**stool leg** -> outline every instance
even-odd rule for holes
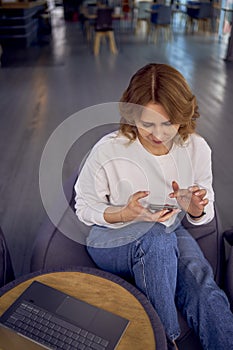
[[[118,52],[117,48],[116,47],[115,39],[113,31],[109,31],[111,32],[108,32],[110,47],[110,49],[113,54],[117,54]]]
[[[101,36],[102,36],[100,32],[98,32],[95,34],[94,47],[94,54],[96,57],[99,53],[100,44]]]

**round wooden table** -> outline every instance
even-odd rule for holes
[[[0,315],[4,312],[26,288],[30,285],[32,281],[36,280],[96,306],[97,306],[124,317],[130,321],[129,325],[119,343],[117,349],[120,350],[166,350],[166,341],[164,332],[158,316],[145,296],[141,293],[133,286],[119,277],[100,270],[89,268],[82,268],[78,271],[61,271],[35,275],[30,274],[25,281],[20,280],[18,283],[13,282],[12,288],[7,291],[1,296],[0,303]]]

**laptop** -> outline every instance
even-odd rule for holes
[[[0,318],[0,350],[39,350],[46,349],[69,350],[112,350],[116,348],[129,323],[127,319],[73,297],[35,280],[15,301],[4,313]]]

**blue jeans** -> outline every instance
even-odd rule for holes
[[[172,340],[176,339],[180,334],[180,330],[177,315],[177,306],[185,317],[189,325],[198,335],[204,350],[224,350],[233,349],[233,315],[230,310],[227,298],[214,281],[211,267],[203,255],[197,243],[181,225],[168,232],[163,224],[157,223],[152,224],[144,223],[136,223],[120,229],[110,229],[105,227],[93,226],[87,239],[88,251],[95,262],[101,269],[117,274],[126,279],[133,278],[137,287],[146,295],[155,308],[165,328],[167,336]],[[130,243],[124,244],[123,234],[124,230],[129,236],[133,236],[134,232],[144,231],[144,234],[140,234],[135,240],[130,239]],[[121,238],[123,245],[120,246]],[[113,244],[115,239],[118,243]]]

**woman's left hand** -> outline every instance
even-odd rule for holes
[[[203,198],[206,196],[207,191],[204,189],[200,189],[200,187],[196,185],[192,186],[187,189],[180,189],[178,183],[175,181],[172,182],[172,187],[174,192],[170,193],[169,197],[172,198],[176,198],[177,202],[182,209],[186,212],[194,216],[199,216],[203,213],[204,209],[204,208],[208,203],[209,202],[207,198]]]

